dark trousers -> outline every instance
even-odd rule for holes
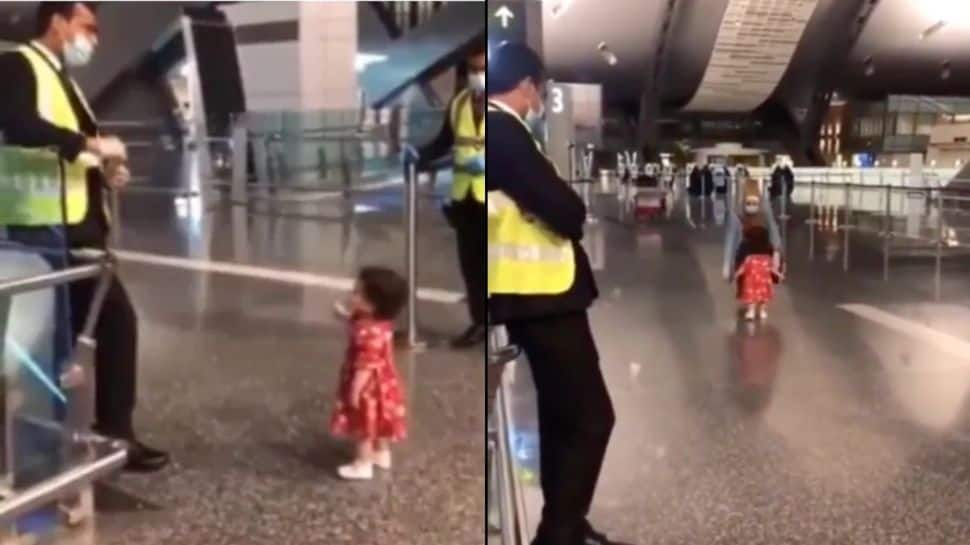
[[[487,305],[486,290],[487,258],[485,253],[487,244],[486,223],[486,210],[484,205],[470,198],[451,204],[446,212],[452,225],[456,231],[459,262],[462,276],[465,284],[469,314],[474,325],[484,325],[486,321],[486,311]]]
[[[537,320],[510,322],[507,326],[511,342],[519,346],[527,356],[537,392],[540,444],[541,484],[545,502],[537,535],[532,545],[581,545],[588,525],[586,521],[615,419],[612,403],[599,365],[599,358],[586,313],[582,312]]]
[[[118,278],[114,277],[105,297],[94,332],[96,343],[95,367],[96,383],[96,430],[103,434],[114,437],[129,438],[133,436],[132,417],[136,400],[137,318],[128,293]],[[71,285],[70,294],[72,325],[76,334],[81,332],[97,286],[97,279],[77,282]]]

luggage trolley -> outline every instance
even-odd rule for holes
[[[115,261],[110,251],[96,250],[70,251],[66,243],[66,191],[63,165],[54,151],[0,146],[0,348],[4,369],[0,382],[0,411],[4,425],[0,463],[0,544],[24,544],[41,534],[67,534],[71,537],[85,537],[93,532],[93,483],[119,470],[126,462],[126,445],[97,436],[89,430],[94,418],[94,330],[96,319],[115,270]],[[81,280],[96,281],[98,285],[82,330],[72,333],[66,286]]]
[[[659,166],[654,163],[647,163],[640,174],[636,178],[633,187],[633,195],[632,200],[633,216],[636,221],[651,221],[665,215],[667,208],[668,191],[662,178]]]
[[[669,189],[666,182],[666,178],[660,166],[654,163],[648,163],[641,166],[638,153],[634,151],[627,151],[617,154],[618,168],[620,175],[620,187],[618,194],[623,217],[631,217],[634,222],[649,222],[665,216],[668,209]]]

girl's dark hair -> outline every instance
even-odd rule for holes
[[[394,319],[401,311],[405,305],[407,288],[406,281],[395,271],[381,267],[366,267],[360,270],[358,278],[364,297],[374,306],[376,318],[387,320]]]
[[[744,241],[748,254],[766,255],[770,255],[774,253],[774,248],[771,242],[768,230],[764,227],[760,225],[753,225],[746,228],[744,232]]]

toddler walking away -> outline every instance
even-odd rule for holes
[[[767,317],[767,305],[773,300],[774,294],[773,284],[779,282],[782,278],[779,255],[771,243],[769,231],[761,225],[753,225],[744,230],[742,242],[736,262],[735,281],[737,285],[737,297],[739,302],[745,309],[745,318],[750,321],[759,318],[764,321]]]
[[[374,466],[388,471],[392,465],[390,444],[406,439],[406,410],[402,387],[394,359],[393,334],[393,321],[405,304],[406,284],[403,278],[392,270],[370,266],[361,270],[349,301],[336,307],[337,312],[348,320],[349,340],[341,373],[337,399],[329,430],[335,436],[356,442],[356,457],[351,463],[338,467],[337,472],[340,477],[350,480],[365,480],[373,478]]]

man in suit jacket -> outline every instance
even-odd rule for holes
[[[0,55],[0,128],[7,146],[57,148],[68,172],[80,172],[77,178],[67,177],[85,187],[86,195],[75,208],[79,217],[65,228],[69,248],[105,248],[110,226],[104,205],[107,189],[120,189],[130,180],[124,146],[117,138],[100,136],[95,118],[82,93],[69,74],[69,70],[89,63],[99,40],[95,4],[83,2],[41,2],[38,8],[35,39],[11,52]],[[132,420],[136,396],[137,318],[128,294],[116,276],[106,295],[96,326],[96,431],[110,437],[125,440],[128,445],[128,471],[155,471],[167,465],[169,458],[166,453],[146,446],[135,437]],[[81,330],[94,294],[96,280],[74,282],[70,287],[70,308],[75,334]],[[32,226],[8,227],[9,237],[30,245],[49,237],[50,229]],[[69,190],[67,208],[74,206],[71,195]]]

